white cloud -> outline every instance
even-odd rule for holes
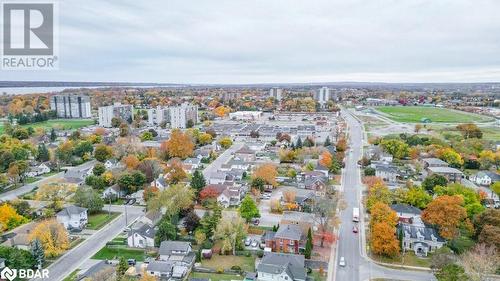
[[[264,1],[226,0],[174,1],[92,0],[88,1],[66,0],[60,2],[61,62],[60,71],[42,72],[1,72],[2,80],[128,81],[149,82],[208,83],[302,82],[345,81],[432,82],[500,81],[500,18],[497,13],[500,8],[500,2],[493,0],[468,1],[464,0],[386,0],[372,1],[318,0],[312,1],[280,0]]]

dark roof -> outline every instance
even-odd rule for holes
[[[483,171],[483,173],[487,175],[492,181],[497,182],[495,181],[500,181],[500,175],[497,174],[493,172],[489,171]],[[480,173],[479,171],[478,175]]]
[[[421,214],[421,210],[419,208],[406,204],[392,204],[391,207],[395,212],[400,213],[407,213],[411,214],[420,215]]]
[[[82,280],[88,278],[92,279],[91,277],[99,273],[104,270],[106,270],[110,268],[114,270],[114,267],[103,260],[104,261],[100,261],[96,264],[92,266],[82,274],[78,274],[77,280]]]
[[[142,226],[137,229],[133,229],[129,231],[129,235],[127,236],[131,236],[135,234],[136,233],[144,237],[153,238],[154,238],[156,232],[153,226],[152,226],[148,224],[143,224]]]
[[[405,224],[401,224],[397,227],[399,228],[403,228],[405,237],[406,236],[410,235],[409,236],[414,239],[418,239],[421,235],[424,239],[424,241],[432,241],[433,236],[437,241],[441,242],[445,242],[445,238],[444,240],[438,233],[436,229],[427,225],[420,226],[420,225]]]
[[[305,260],[303,255],[288,254],[282,253],[266,252],[263,257],[260,264],[258,266],[257,271],[266,273],[275,274],[279,274],[285,272],[294,280],[306,280]]]
[[[172,271],[174,264],[173,262],[165,261],[157,261],[153,260],[155,261],[150,261],[150,262],[147,267],[147,271],[159,272],[164,273],[169,273]]]
[[[190,247],[190,243],[189,242],[177,241],[162,241],[160,245],[159,254],[162,255],[171,255],[173,251],[174,252],[178,252],[183,251],[181,252],[186,252],[188,251]]]
[[[303,236],[302,229],[297,225],[293,225],[287,224],[289,225],[281,225],[278,229],[275,235],[276,238],[284,239],[297,240],[301,240],[302,236]]]

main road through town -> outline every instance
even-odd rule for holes
[[[363,281],[375,278],[382,278],[398,280],[409,280],[424,281],[435,280],[432,274],[424,271],[412,271],[393,269],[381,266],[371,261],[366,255],[365,240],[363,236],[365,229],[363,221],[364,210],[361,201],[362,187],[359,167],[357,161],[361,158],[363,149],[364,135],[362,125],[357,119],[353,117],[349,111],[343,109],[342,114],[348,125],[349,145],[349,149],[346,155],[345,168],[343,169],[342,186],[343,199],[346,204],[346,208],[340,212],[341,225],[339,231],[338,243],[334,259],[330,261],[335,263],[329,268],[334,271],[330,276],[332,280],[341,281],[354,281],[358,280]],[[358,233],[353,233],[353,228],[356,223],[352,221],[353,208],[360,207],[360,220]],[[341,257],[344,257],[346,264],[344,267],[338,265]]]

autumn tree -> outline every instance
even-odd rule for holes
[[[398,221],[398,217],[395,211],[392,210],[390,206],[386,204],[381,202],[377,202],[372,206],[370,220],[370,225],[372,228],[375,224],[384,222],[392,226],[396,226],[396,225]]]
[[[205,145],[211,143],[213,139],[211,135],[207,133],[201,133],[198,138],[198,143],[201,145]]]
[[[136,169],[140,171],[146,176],[146,180],[147,182],[151,182],[157,178],[163,171],[163,167],[159,160],[154,158],[144,158],[136,167]]]
[[[500,257],[495,246],[488,246],[485,244],[477,244],[473,249],[461,255],[459,263],[463,266],[466,274],[467,274],[471,281],[479,281],[488,280],[488,275],[495,274],[498,269],[498,265],[500,264]]]
[[[215,115],[222,118],[229,114],[231,110],[232,109],[226,106],[219,106],[215,108],[213,112],[214,112]]]
[[[37,239],[42,243],[45,253],[46,257],[52,258],[56,257],[62,254],[66,250],[70,247],[68,233],[62,224],[53,219],[41,221],[37,224],[29,235],[29,240],[31,241]]]
[[[476,238],[479,243],[483,243],[489,246],[493,245],[498,249],[500,249],[500,209],[488,209],[478,215],[474,219],[474,227],[475,231],[474,238]]]
[[[251,219],[260,217],[260,213],[258,208],[254,200],[248,195],[246,195],[242,201],[238,210],[242,218],[243,218],[247,221],[245,222],[249,222],[252,220]]]
[[[423,188],[416,186],[414,186],[409,188],[405,195],[404,202],[410,205],[423,209],[432,201],[432,196],[426,192]]]
[[[347,140],[344,137],[340,138],[337,142],[336,147],[336,151],[341,152],[346,151],[347,149]]]
[[[219,195],[219,193],[217,189],[215,187],[211,186],[207,186],[200,191],[199,194],[198,198],[201,203],[205,206],[209,205],[212,203],[214,203]]]
[[[330,152],[326,151],[324,151],[321,155],[319,162],[322,166],[329,168],[332,164],[332,156]]]
[[[409,146],[404,141],[397,139],[387,139],[389,140],[384,139],[380,144],[385,151],[393,156],[394,158],[401,159],[407,156],[409,152]]]
[[[231,147],[232,143],[233,143],[230,137],[224,137],[220,139],[218,143],[219,143],[219,144],[222,148],[226,149],[230,147]]]
[[[386,222],[379,222],[374,224],[371,228],[371,232],[370,243],[373,253],[390,257],[394,257],[399,253],[400,247],[399,242],[395,234],[395,227]]]
[[[28,221],[26,218],[18,214],[16,210],[9,204],[5,203],[3,203],[0,207],[0,232],[1,232],[12,229]]]
[[[170,217],[176,215],[181,211],[187,209],[193,205],[194,193],[193,189],[185,185],[181,184],[173,184],[175,185],[170,185],[170,187],[158,193],[155,197],[151,198],[148,202],[148,210],[154,210],[158,211],[164,209],[166,215]]]
[[[481,139],[483,135],[482,131],[480,129],[477,125],[470,123],[466,124],[459,124],[456,128],[461,132],[464,139],[474,138]]]
[[[174,129],[171,134],[170,139],[162,143],[160,149],[170,158],[174,157],[178,157],[184,159],[193,154],[194,144],[192,140],[188,135],[177,129]]]
[[[278,174],[277,170],[275,165],[269,163],[267,164],[263,164],[256,169],[253,173],[252,177],[253,179],[260,178],[264,180],[266,184],[271,184],[269,185],[277,186],[276,177]]]
[[[215,238],[222,241],[221,251],[225,253],[230,252],[234,255],[236,255],[236,249],[241,248],[242,246],[242,242],[246,235],[246,230],[244,221],[241,217],[237,216],[232,218],[224,217],[218,224],[214,233]]]
[[[391,193],[387,186],[383,183],[376,183],[373,185],[368,187],[368,195],[366,201],[366,206],[369,211],[371,211],[372,206],[374,206],[378,202],[387,204],[391,203]]]
[[[165,173],[165,177],[168,183],[176,184],[183,180],[187,178],[187,175],[183,168],[182,162],[178,159],[174,159],[170,160],[166,167],[164,171]]]
[[[113,157],[113,151],[111,147],[103,144],[98,144],[94,150],[94,157],[100,162],[104,162],[112,157]]]
[[[71,184],[57,183],[51,183],[49,184],[45,184],[39,187],[35,195],[35,200],[47,201],[51,201],[53,209],[58,209],[62,208],[64,201],[71,195],[76,191],[76,185]]]
[[[455,195],[452,196],[444,195],[436,198],[432,201],[422,213],[422,219],[427,223],[437,226],[441,236],[447,239],[452,239],[457,236],[459,225],[466,219],[467,215],[465,208],[462,206],[464,202],[461,196]]]
[[[138,158],[134,155],[132,154],[130,154],[122,158],[121,162],[124,164],[127,169],[131,170],[135,169],[138,166],[140,162]]]
[[[454,149],[450,148],[444,148],[439,150],[438,150],[437,154],[440,159],[448,163],[450,166],[458,168],[462,166],[464,164],[464,160],[462,158],[459,153],[457,153]]]

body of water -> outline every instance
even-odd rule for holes
[[[109,88],[153,88],[159,86],[140,86],[128,85],[126,86],[106,86],[72,87],[22,87],[0,88],[0,94],[16,95],[23,94],[34,94],[53,93],[57,93],[67,89],[86,89]]]

